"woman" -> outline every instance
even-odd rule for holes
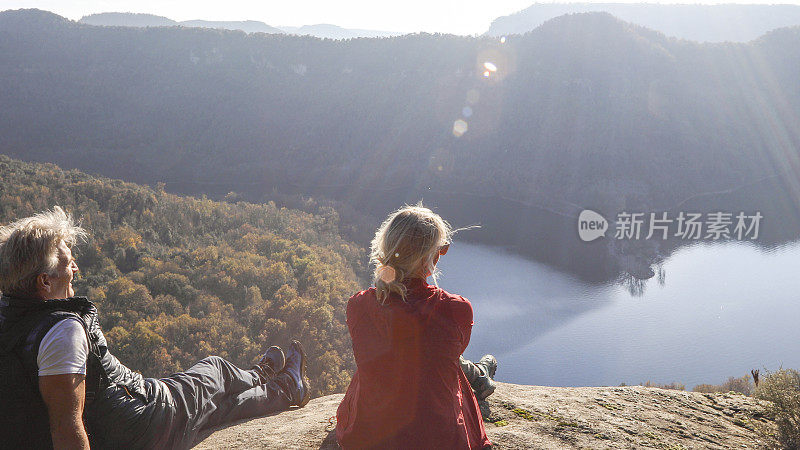
[[[476,398],[460,364],[459,358],[469,343],[473,316],[471,304],[461,296],[450,294],[436,286],[436,263],[448,250],[453,230],[441,217],[419,204],[402,208],[390,215],[377,231],[371,246],[371,263],[375,265],[374,287],[356,294],[348,301],[347,318],[357,369],[337,413],[337,438],[342,448],[484,448],[491,445],[487,437]],[[435,285],[429,285],[426,280],[430,275]]]

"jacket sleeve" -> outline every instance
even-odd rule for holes
[[[469,343],[473,319],[473,313],[471,305],[467,300],[459,296],[453,296],[440,303],[437,314],[435,314],[436,323],[428,327],[434,338],[437,353],[448,360],[457,360],[463,353]]]
[[[458,351],[458,356],[462,355],[470,341],[471,331],[473,324],[473,310],[470,302],[466,299],[459,296],[459,301],[454,302],[453,317],[460,334],[459,346]]]
[[[346,323],[348,327],[348,331],[352,333],[354,327],[358,319],[357,307],[356,303],[357,303],[361,293],[357,293],[352,296],[348,301],[346,307]]]

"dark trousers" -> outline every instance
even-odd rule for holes
[[[203,430],[239,420],[288,409],[289,405],[288,397],[279,386],[272,381],[263,382],[255,371],[241,369],[220,357],[212,356],[199,362],[186,371],[159,380],[169,388],[175,403],[175,417],[169,430],[165,431],[170,434],[166,440],[168,448],[179,449],[189,449]]]
[[[481,378],[483,375],[480,368],[476,364],[469,360],[463,357],[463,355],[459,357],[460,365],[466,376],[468,381],[473,389],[474,390],[480,388],[482,382]]]

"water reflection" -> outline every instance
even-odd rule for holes
[[[643,297],[647,286],[654,277],[658,285],[662,287],[665,285],[666,277],[666,271],[663,266],[663,261],[655,263],[654,268],[648,267],[649,271],[647,277],[640,277],[628,272],[624,272],[620,274],[616,283],[625,288],[632,297]]]
[[[499,357],[498,380],[518,383],[561,386],[634,384],[650,380],[661,383],[680,382],[690,388],[699,383],[720,383],[730,376],[742,376],[755,368],[800,367],[800,327],[796,327],[800,311],[800,278],[795,274],[800,264],[800,240],[767,249],[751,243],[700,243],[678,249],[657,266],[650,279],[627,278],[613,283],[594,285],[495,248],[456,242],[440,263],[443,270],[442,287],[471,299],[475,312],[475,324],[467,357],[476,358],[489,351]]]
[[[599,308],[610,302],[613,289],[609,286],[593,286],[579,282],[576,278],[548,267],[544,264],[528,260],[499,248],[456,242],[439,264],[443,274],[440,283],[440,287],[470,299],[473,303],[475,322],[471,347],[477,352],[498,352],[498,348],[509,351],[523,346],[540,335],[587,311]]]

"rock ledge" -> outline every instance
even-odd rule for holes
[[[705,394],[636,386],[559,388],[498,383],[497,390],[482,407],[486,416],[485,425],[490,439],[496,448],[710,448],[758,448],[767,445],[757,432],[759,428],[772,427],[755,399],[737,394]],[[306,407],[246,421],[213,432],[195,447],[199,449],[242,448],[337,448],[334,430],[336,409],[343,395],[335,394],[312,400]]]

